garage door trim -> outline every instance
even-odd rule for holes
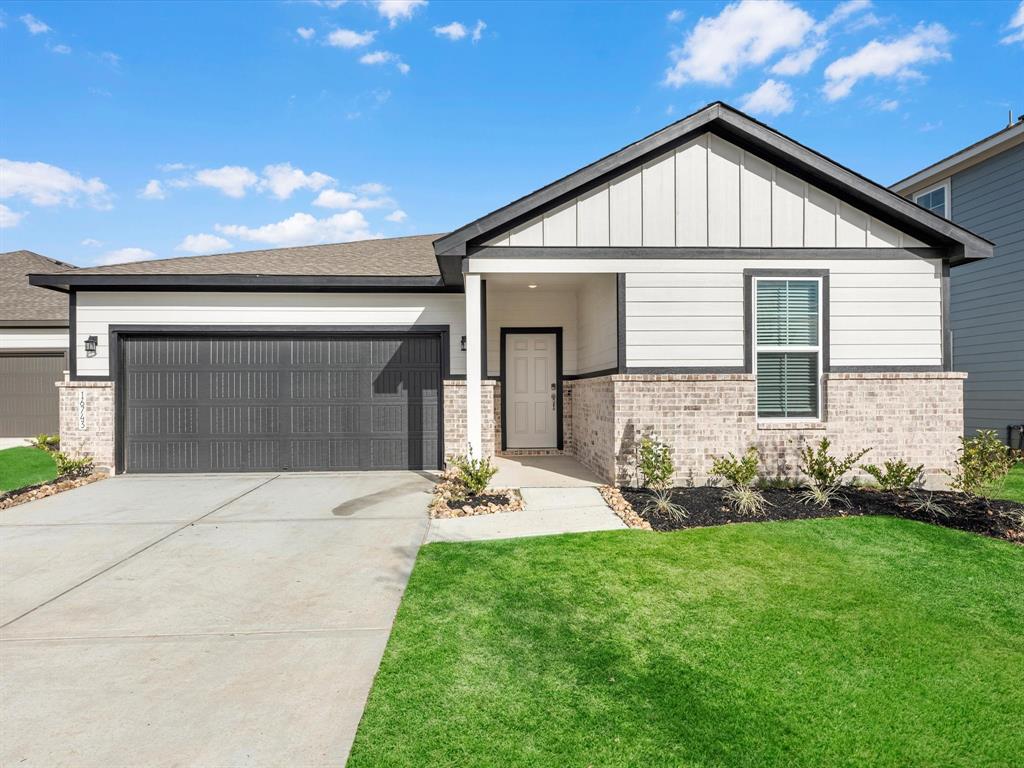
[[[115,382],[115,461],[117,474],[125,473],[124,398],[125,394],[124,373],[121,358],[122,340],[130,336],[281,336],[314,337],[434,336],[439,338],[440,354],[440,374],[442,391],[444,380],[450,379],[450,327],[446,325],[424,325],[407,326],[385,325],[335,325],[329,326],[283,325],[115,325],[109,326],[109,378]],[[444,467],[444,398],[443,391],[438,393],[438,467]]]

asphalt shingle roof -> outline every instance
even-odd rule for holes
[[[67,270],[72,265],[45,257],[30,251],[22,250],[0,253],[0,326],[6,321],[24,322],[29,321],[67,321],[68,311],[68,296],[46,289],[30,285],[26,276],[31,273],[52,273]]]

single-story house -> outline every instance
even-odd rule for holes
[[[58,431],[58,398],[53,382],[63,377],[63,371],[67,369],[68,329],[68,301],[59,294],[30,285],[27,278],[28,273],[48,273],[70,269],[71,265],[25,250],[0,253],[0,438],[23,438]]]
[[[705,478],[713,456],[757,444],[780,471],[790,467],[802,441],[828,435],[840,449],[872,446],[874,458],[898,457],[924,465],[931,476],[951,463],[961,434],[963,374],[951,370],[948,323],[950,268],[991,257],[992,243],[886,189],[722,103],[714,104],[448,234],[164,260],[33,275],[30,282],[69,294],[72,370],[60,388],[62,444],[124,472],[436,468],[452,453],[567,453],[609,480],[628,480],[638,438],[650,432],[671,446],[681,480]]]
[[[894,184],[892,190],[933,211],[994,241],[994,257],[956,270],[951,274],[950,301],[953,365],[956,370],[968,373],[964,391],[965,431],[970,436],[983,429],[994,430],[1015,447],[1024,443],[1024,335],[1024,194],[1024,116],[1000,130]]]

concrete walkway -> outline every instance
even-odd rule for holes
[[[444,541],[459,542],[537,536],[604,530],[623,529],[627,527],[609,508],[597,490],[592,487],[571,488],[520,488],[524,502],[523,511],[469,517],[431,520],[426,540],[430,542]]]
[[[0,517],[0,765],[90,768],[130,766],[328,766],[343,767],[426,526],[432,480],[415,473],[381,473],[118,477],[7,510]]]

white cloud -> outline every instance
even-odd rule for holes
[[[184,170],[188,168],[186,164],[178,162],[166,163],[157,166],[160,171],[167,173],[176,172]]]
[[[677,88],[691,81],[723,85],[730,85],[739,71],[748,66],[761,65],[778,52],[798,48],[814,25],[812,17],[800,8],[784,0],[743,0],[726,6],[717,17],[701,18],[680,47],[673,48],[670,55],[674,63],[665,73],[665,83]]]
[[[312,39],[315,35],[315,29],[307,27],[299,27],[296,31],[299,36],[306,40]]]
[[[479,42],[485,29],[486,29],[487,25],[483,20],[477,20],[472,31],[471,38],[474,43]]]
[[[444,26],[435,26],[433,30],[436,36],[447,37],[451,41],[461,40],[469,34],[465,26],[456,20]]]
[[[87,247],[100,247],[104,244],[102,242],[96,239],[92,238],[86,238],[81,241],[80,245]]]
[[[205,233],[187,235],[177,247],[176,245],[176,250],[195,254],[207,254],[226,251],[225,250],[231,248],[232,244],[227,240],[216,235]]]
[[[823,41],[819,41],[809,46],[785,56],[773,65],[770,71],[775,74],[786,76],[800,75],[808,72],[813,64],[825,49],[827,44]]]
[[[12,228],[18,225],[21,220],[26,214],[14,211],[5,205],[0,204],[0,229]]]
[[[261,190],[268,190],[278,199],[288,199],[296,190],[306,188],[315,191],[319,190],[335,181],[331,176],[318,172],[308,174],[286,162],[281,164],[267,165],[263,170],[263,177],[260,183]]]
[[[892,99],[885,99],[878,104],[878,108],[883,111],[894,111],[899,108],[900,104],[898,100]]]
[[[400,209],[396,209],[396,210],[392,212],[384,217],[386,221],[397,223],[403,222],[407,217],[407,213]]]
[[[681,21],[685,18],[685,12],[680,9],[672,9],[667,15],[667,21],[671,23],[677,23]]]
[[[110,251],[104,254],[97,260],[96,264],[103,266],[150,260],[157,258],[157,254],[149,250],[137,247],[126,247]]]
[[[397,69],[403,74],[407,74],[411,68],[404,63],[398,55],[389,51],[374,51],[365,54],[359,58],[360,63],[367,65],[379,65],[389,63],[394,63]]]
[[[355,191],[363,195],[380,195],[386,193],[389,188],[384,184],[377,182],[367,182],[359,185],[355,187]]]
[[[372,31],[368,31],[361,33],[347,29],[335,29],[328,36],[328,44],[335,47],[350,49],[365,46],[373,42],[377,32]]]
[[[160,180],[154,179],[150,179],[138,195],[141,199],[160,200],[165,199],[166,193]]]
[[[387,19],[391,28],[396,27],[399,21],[410,19],[417,8],[428,5],[426,0],[377,0],[377,9],[380,16]]]
[[[63,55],[67,55],[71,53],[72,49],[68,46],[64,44],[59,44],[53,46],[50,48],[51,52]]]
[[[848,96],[858,81],[869,77],[905,80],[924,77],[916,65],[931,63],[952,58],[946,48],[953,37],[944,26],[938,23],[927,24],[919,23],[911,33],[886,43],[872,40],[855,53],[832,62],[825,70],[826,83],[823,90],[828,101],[836,101]]]
[[[741,103],[741,109],[756,114],[777,115],[792,111],[794,103],[792,90],[788,84],[771,79],[768,79],[754,91],[743,96]]]
[[[845,2],[839,3],[828,17],[816,26],[816,31],[822,34],[835,25],[861,12],[866,10],[872,6],[871,0],[848,0]]]
[[[92,206],[98,209],[109,209],[111,196],[107,186],[98,178],[85,179],[62,168],[42,162],[25,162],[0,159],[0,199],[22,197],[39,206],[65,205],[76,205],[83,197]]]
[[[194,174],[194,182],[200,185],[217,189],[229,197],[238,198],[244,197],[248,188],[256,185],[259,181],[259,177],[247,167],[237,166],[224,166],[217,169],[202,169]]]
[[[358,209],[362,210],[394,206],[394,200],[385,196],[372,196],[334,189],[326,189],[321,192],[313,202],[315,206],[336,209]],[[371,192],[370,195],[380,195],[380,192]]]
[[[313,5],[324,7],[331,9],[336,9],[346,4],[347,0],[305,0]]]
[[[1022,0],[1018,6],[1014,15],[1011,19],[1007,26],[1007,31],[1010,32],[999,41],[1003,44],[1011,44],[1020,42],[1024,42],[1024,0]]]
[[[115,68],[119,66],[121,59],[120,55],[107,51],[106,51],[99,54],[100,60]]]
[[[44,22],[38,19],[31,14],[24,14],[20,18],[32,36],[52,31],[52,29]]]
[[[352,210],[319,219],[307,213],[296,213],[290,217],[281,221],[254,228],[242,225],[216,225],[215,229],[222,234],[244,240],[278,246],[313,244],[328,242],[342,242],[373,238],[364,215],[358,211]]]

